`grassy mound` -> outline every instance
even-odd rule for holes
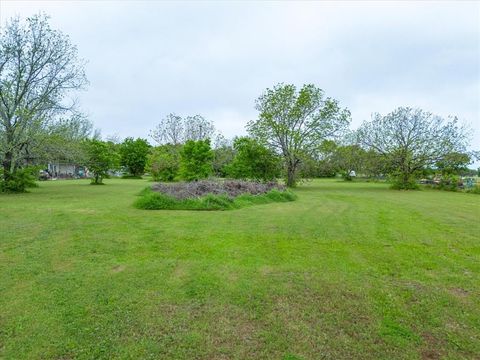
[[[273,189],[263,194],[255,195],[247,193],[237,196],[233,198],[223,194],[221,195],[208,194],[204,196],[180,199],[174,197],[163,193],[154,191],[150,188],[146,188],[140,193],[140,197],[134,204],[138,209],[157,210],[228,210],[241,208],[247,206],[259,204],[265,204],[275,202],[282,202],[293,201],[296,199],[296,195],[289,191],[281,191],[277,189]]]

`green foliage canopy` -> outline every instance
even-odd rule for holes
[[[147,169],[151,174],[154,181],[166,181],[164,182],[174,181],[178,175],[180,166],[180,155],[181,145],[176,145],[166,144],[153,148],[147,159]]]
[[[182,179],[189,181],[193,181],[206,178],[212,173],[212,163],[214,155],[210,145],[210,139],[198,140],[197,141],[191,140],[186,141],[180,153],[181,155],[180,175]]]
[[[149,153],[150,149],[150,145],[148,144],[147,140],[139,138],[135,140],[128,136],[120,146],[121,165],[124,166],[133,177],[141,177],[144,173],[147,161],[147,157]]]
[[[234,140],[234,147],[236,154],[232,162],[227,167],[227,175],[230,177],[240,179],[248,179],[262,181],[271,181],[276,179],[280,174],[280,159],[272,150],[261,144],[255,139],[247,137],[240,137]]]
[[[95,139],[84,141],[84,144],[86,156],[85,164],[89,171],[93,173],[92,184],[102,184],[103,178],[108,177],[108,171],[114,169],[118,166],[119,156],[115,149],[114,144]]]

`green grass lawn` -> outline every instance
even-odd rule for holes
[[[237,210],[214,212],[182,211],[144,211],[132,207],[138,192],[149,184],[143,180],[106,180],[107,186],[89,186],[87,181],[55,181],[42,183],[28,194],[0,195],[0,358],[11,359],[291,359],[480,359],[480,195],[429,190],[409,192],[389,190],[386,184],[315,181],[296,188],[297,201],[253,206]]]

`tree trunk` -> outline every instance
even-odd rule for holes
[[[2,165],[3,165],[3,180],[6,181],[10,180],[11,179],[12,171],[12,157],[13,157],[11,152],[6,152],[5,155]]]
[[[296,184],[296,176],[295,178],[296,172],[296,164],[291,162],[289,162],[287,166],[287,184],[286,182],[287,187],[294,187]]]

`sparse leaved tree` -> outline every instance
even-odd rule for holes
[[[195,141],[204,140],[210,139],[211,140],[215,132],[215,128],[212,122],[206,119],[200,115],[193,116],[188,116],[185,120],[185,140],[191,140]]]
[[[173,113],[170,113],[163,119],[160,122],[150,134],[153,140],[159,144],[170,144],[174,145],[183,144],[185,137],[185,128],[183,118]]]
[[[286,172],[286,180],[287,186],[295,186],[297,178],[299,167],[303,159],[313,156],[317,151],[323,140],[335,137],[341,133],[349,125],[350,113],[347,109],[340,108],[337,100],[330,98],[325,98],[323,90],[310,84],[304,85],[298,92],[294,85],[286,84],[278,84],[272,89],[268,89],[256,100],[256,108],[259,112],[259,118],[248,123],[247,128],[251,135],[267,145],[274,151],[282,155]]]
[[[84,64],[77,56],[77,49],[64,34],[51,28],[46,15],[36,15],[23,22],[18,18],[11,19],[2,30],[0,37],[0,149],[3,172],[1,181],[8,182],[14,181],[16,172],[25,166],[25,156],[37,144],[38,134],[44,134],[45,128],[61,115],[75,113],[75,102],[68,99],[68,94],[73,90],[81,89],[87,82],[84,72]]]
[[[160,145],[165,144],[179,145],[184,143],[189,140],[197,141],[200,140],[212,139],[215,133],[215,128],[212,122],[206,119],[200,115],[188,116],[184,118],[173,113],[171,113],[164,118],[160,122],[150,133],[151,138]]]
[[[388,171],[394,180],[393,184],[394,188],[407,189],[416,188],[416,179],[422,170],[444,160],[450,154],[455,152],[464,153],[469,142],[465,127],[461,125],[456,117],[447,119],[422,110],[405,107],[401,107],[386,115],[374,114],[371,121],[365,122],[358,131],[358,140],[365,146],[376,151],[386,159]]]

